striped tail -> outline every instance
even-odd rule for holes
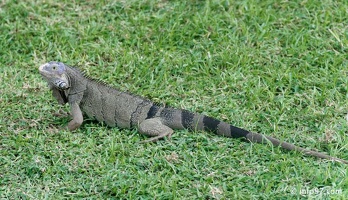
[[[170,127],[174,129],[183,129],[183,128],[195,131],[200,130],[211,132],[222,136],[236,138],[244,138],[252,142],[259,143],[265,143],[270,142],[276,147],[281,146],[283,149],[301,152],[307,155],[313,156],[319,158],[336,161],[343,163],[348,164],[348,161],[330,156],[319,152],[305,149],[292,144],[291,143],[283,142],[275,138],[261,134],[255,133],[250,132],[244,129],[233,126],[227,123],[205,115],[189,112],[191,111],[169,108],[161,108],[160,116],[165,124]]]

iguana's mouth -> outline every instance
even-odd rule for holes
[[[43,74],[44,69],[45,65],[46,67],[48,63],[46,63],[44,64],[40,66],[39,65],[39,70],[40,74]]]
[[[39,72],[42,76],[43,77],[46,79],[48,79],[49,76],[50,78],[50,73],[44,68],[50,63],[46,63],[40,66],[39,67]]]

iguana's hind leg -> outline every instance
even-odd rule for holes
[[[147,119],[140,123],[138,127],[138,131],[142,134],[152,137],[150,139],[140,142],[142,143],[153,142],[165,137],[167,137],[170,139],[171,136],[173,132],[173,130],[169,127],[165,125],[161,122],[160,118],[150,118],[152,119]]]

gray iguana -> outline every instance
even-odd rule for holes
[[[322,153],[302,148],[286,142],[282,142],[272,137],[247,131],[211,117],[181,109],[177,109],[158,105],[147,99],[135,95],[120,91],[105,84],[85,76],[83,72],[77,68],[71,67],[59,62],[52,61],[40,66],[39,71],[42,76],[48,83],[53,95],[57,100],[59,104],[65,104],[69,102],[72,119],[68,124],[68,129],[72,131],[80,127],[83,122],[83,112],[89,117],[113,127],[127,128],[136,127],[140,133],[152,137],[144,142],[154,141],[166,137],[170,137],[173,133],[173,129],[179,129],[200,130],[209,131],[219,135],[235,138],[243,138],[252,142],[263,143],[269,141],[275,146],[279,146],[288,150],[296,150],[315,157],[332,160],[348,164],[348,161],[326,155]]]

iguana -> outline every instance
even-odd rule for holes
[[[51,61],[40,66],[39,71],[42,76],[47,82],[52,92],[58,103],[63,105],[69,102],[72,119],[68,124],[68,129],[72,131],[80,127],[83,122],[83,112],[89,117],[98,121],[103,122],[109,126],[114,127],[126,128],[137,127],[138,131],[142,134],[152,137],[144,142],[154,141],[166,137],[170,137],[173,133],[173,129],[188,129],[193,131],[200,130],[209,131],[218,135],[235,138],[243,138],[252,142],[261,143],[271,142],[275,146],[279,146],[285,149],[298,151],[308,155],[340,162],[348,165],[348,161],[337,158],[315,151],[305,149],[286,142],[281,141],[272,137],[261,134],[251,132],[231,125],[227,123],[208,116],[181,109],[176,109],[171,107],[161,106],[145,98],[128,93],[120,91],[101,82],[88,77],[78,68],[68,66],[61,62]]]

